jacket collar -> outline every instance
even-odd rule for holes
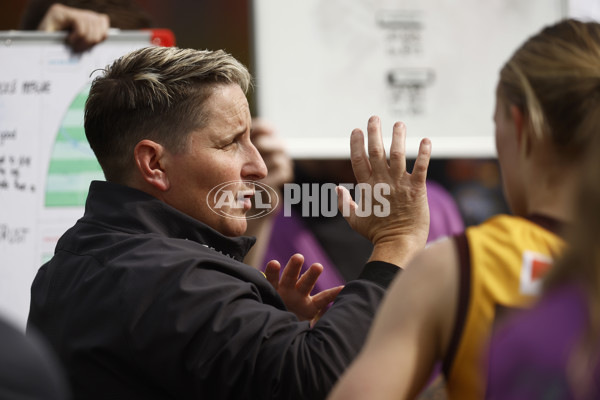
[[[104,181],[92,181],[85,207],[85,213],[82,222],[88,221],[101,224],[117,230],[135,233],[157,233],[172,238],[192,240],[241,262],[256,240],[254,237],[227,237],[203,223],[185,214],[152,196],[142,191],[126,186]]]

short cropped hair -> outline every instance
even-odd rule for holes
[[[153,140],[175,153],[184,151],[189,133],[205,126],[208,116],[202,105],[213,92],[216,86],[224,84],[237,84],[246,94],[252,85],[252,80],[247,68],[229,54],[221,50],[215,51],[159,47],[151,46],[134,51],[120,58],[103,70],[103,75],[94,78],[85,107],[85,131],[87,139],[103,170],[107,181],[126,183],[134,166],[133,151],[137,143],[144,139]]]

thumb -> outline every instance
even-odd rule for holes
[[[345,286],[338,286],[328,289],[324,290],[320,292],[314,296],[312,296],[312,301],[316,308],[320,310],[324,310],[327,305],[333,301],[334,301],[337,296],[344,287]]]

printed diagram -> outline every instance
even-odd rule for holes
[[[387,71],[388,96],[387,100],[390,105],[390,112],[394,114],[409,115],[421,115],[425,113],[425,96],[427,88],[434,82],[434,71],[429,68],[411,67],[417,63],[422,63],[424,54],[423,37],[424,31],[423,12],[416,10],[380,10],[376,15],[377,26],[384,31],[385,52],[392,65]]]
[[[387,78],[389,90],[389,94],[390,106],[392,113],[406,115],[420,115],[424,113],[425,109],[425,92],[427,87],[431,85],[434,80],[434,74],[433,70],[426,68],[398,68],[389,71]]]
[[[415,11],[382,10],[378,12],[376,17],[377,25],[385,31],[385,43],[386,51],[389,56],[403,56],[419,54],[423,52],[422,38],[424,25],[419,12]]]
[[[89,85],[86,85],[76,96],[69,106],[66,112],[60,127],[51,153],[45,197],[45,207],[79,207],[84,206],[90,182],[94,180],[104,180],[102,171],[87,141],[83,125],[84,107],[89,91]]]

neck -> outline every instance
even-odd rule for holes
[[[138,175],[134,175],[133,177],[129,179],[125,182],[123,184],[130,187],[144,192],[163,201],[162,194],[161,192],[144,180]]]
[[[532,173],[526,189],[527,203],[527,215],[539,214],[554,218],[563,221],[572,221],[572,212],[574,205],[574,195],[577,189],[577,175],[573,167],[565,166],[547,166],[536,168]]]

